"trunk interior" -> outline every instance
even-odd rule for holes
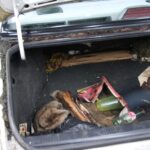
[[[14,122],[13,123],[19,132],[19,124],[23,123],[27,123],[28,127],[28,130],[31,134],[25,137],[19,136],[27,143],[34,147],[38,148],[62,144],[82,143],[86,148],[85,141],[104,140],[105,135],[112,139],[116,137],[116,133],[122,136],[134,131],[141,131],[150,127],[150,91],[141,88],[139,84],[138,77],[150,64],[147,62],[134,61],[130,59],[109,61],[92,63],[82,64],[66,67],[61,67],[54,71],[47,73],[46,70],[46,64],[48,59],[55,53],[76,53],[79,56],[84,54],[99,53],[97,54],[114,52],[118,53],[123,50],[126,50],[132,52],[132,39],[125,40],[119,40],[103,42],[98,42],[75,44],[36,47],[26,48],[27,61],[20,60],[20,56],[17,49],[12,49],[8,54],[8,79],[10,96],[9,97],[10,111]],[[83,88],[93,84],[99,82],[101,76],[106,76],[118,93],[122,95],[127,102],[131,110],[142,108],[147,112],[132,123],[108,127],[100,127],[86,123],[80,121],[71,116],[58,128],[51,132],[40,134],[32,133],[32,126],[35,113],[45,104],[52,100],[51,93],[57,90],[61,90],[65,91],[69,89],[75,98],[77,89]],[[96,143],[89,142],[91,145]],[[103,144],[104,141],[100,143],[98,144]]]

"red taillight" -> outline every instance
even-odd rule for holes
[[[139,8],[131,8],[127,10],[123,17],[123,19],[135,19],[139,18],[150,17],[150,7],[141,7]]]

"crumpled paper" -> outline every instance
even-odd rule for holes
[[[145,71],[141,73],[138,77],[139,82],[141,87],[145,88],[150,89],[150,67],[148,67],[148,68],[144,70]]]

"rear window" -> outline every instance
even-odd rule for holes
[[[49,6],[47,7],[43,8],[45,9],[41,8],[37,9],[36,11],[38,15],[52,14],[57,13],[63,13],[63,11],[61,7],[53,7]]]

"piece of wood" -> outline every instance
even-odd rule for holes
[[[68,58],[70,59],[64,60],[63,61],[61,67],[66,67],[78,65],[85,64],[95,63],[102,62],[113,61],[122,60],[131,59],[132,57],[132,55],[128,52],[130,51],[112,51],[114,52],[109,52],[97,53],[91,54],[79,55]]]
[[[68,107],[66,108],[69,108],[72,113],[73,113],[75,117],[84,122],[90,122],[89,118],[85,115],[84,115],[80,109],[79,108],[74,101],[72,96],[71,96],[70,92],[66,91],[66,92],[59,91],[59,93],[58,91],[54,97],[59,101],[66,106]]]

